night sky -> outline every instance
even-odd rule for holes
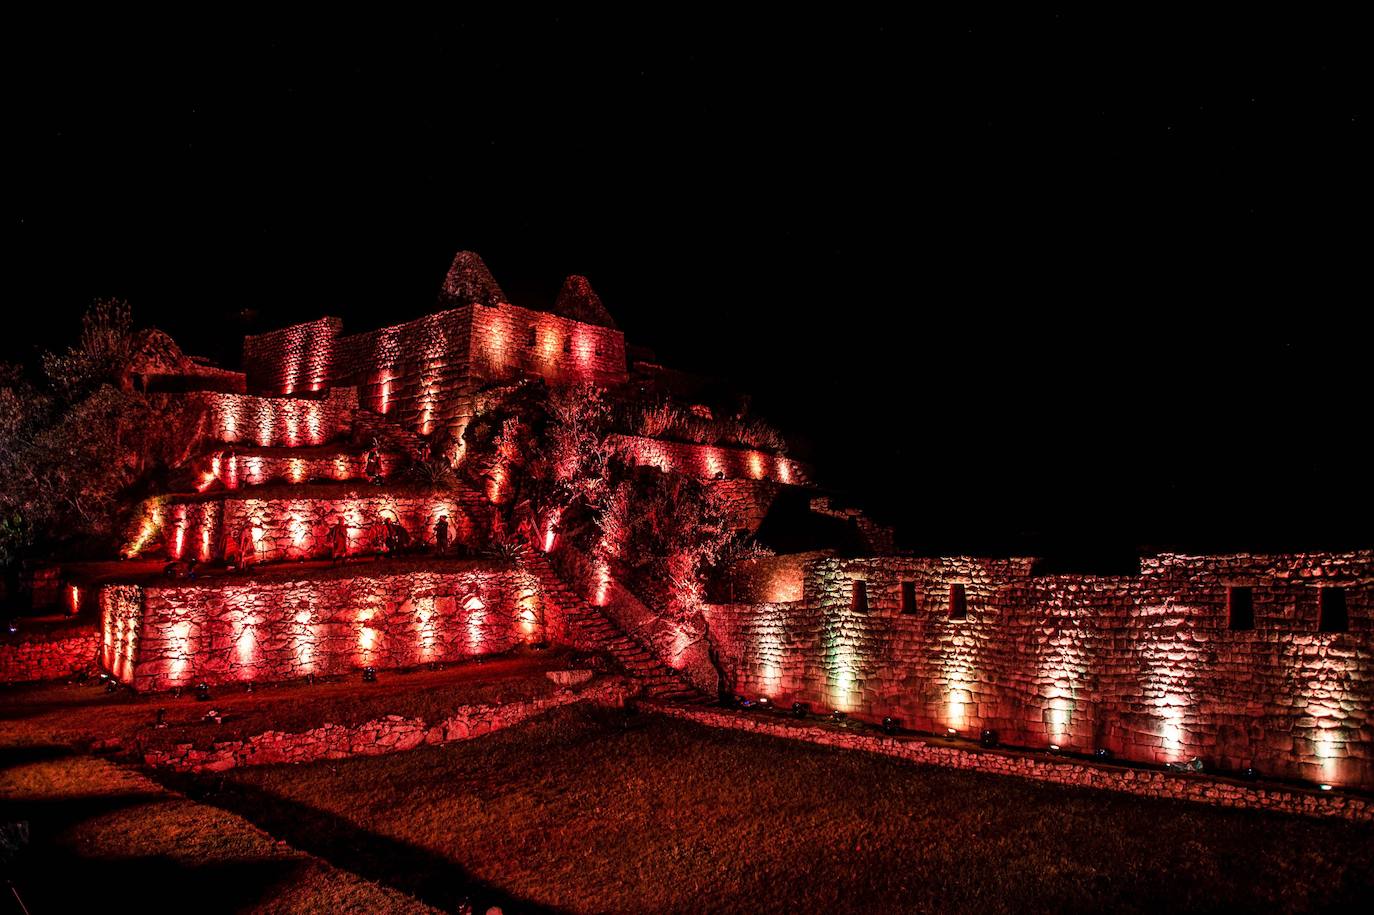
[[[1145,548],[1223,549],[1371,546],[1369,306],[1370,56],[1355,22],[1092,21],[1050,11],[1017,18],[802,18],[552,19],[320,23],[301,29],[274,22],[47,24],[15,29],[7,48],[10,258],[3,279],[9,311],[32,323],[3,339],[6,358],[25,358],[75,337],[80,314],[95,296],[127,297],[138,321],[163,327],[188,349],[235,364],[241,334],[332,313],[356,331],[427,313],[454,250],[478,250],[515,303],[547,308],[566,273],[587,274],[632,341],[654,348],[666,363],[730,377],[803,444],[824,473],[923,551],[1037,552],[1085,566]]]

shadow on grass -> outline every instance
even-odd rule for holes
[[[299,860],[223,861],[190,866],[163,855],[138,856],[95,852],[85,853],[68,845],[63,834],[89,820],[167,800],[165,795],[151,791],[6,803],[2,814],[5,822],[24,820],[30,823],[30,843],[21,849],[5,871],[31,912],[99,911],[105,913],[182,911],[235,912],[264,898],[269,888],[288,878],[301,865]],[[65,752],[21,754],[9,749],[0,758],[0,766],[69,756]],[[8,889],[0,903],[0,912],[20,911]],[[44,747],[33,750],[62,750]]]
[[[412,896],[441,910],[453,912],[460,903],[469,902],[476,913],[498,905],[506,912],[552,913],[560,910],[521,900],[472,876],[459,863],[421,847],[364,830],[348,820],[245,784],[225,781],[218,785],[184,776],[168,776],[165,784],[193,799],[235,813],[275,836],[340,868]]]

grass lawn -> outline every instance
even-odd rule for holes
[[[465,895],[519,910],[557,909],[580,912],[1080,911],[1299,910],[1363,907],[1374,888],[1374,831],[1346,824],[1151,800],[910,765],[884,758],[698,726],[655,716],[573,708],[482,739],[387,756],[310,765],[242,769],[187,784],[195,794],[340,867],[449,911]]]

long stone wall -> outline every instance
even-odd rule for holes
[[[107,586],[102,593],[102,665],[121,681],[143,691],[242,681],[280,681],[304,676],[342,674],[370,666],[381,669],[457,661],[543,640],[546,625],[544,603],[535,577],[522,571],[455,562],[450,569],[439,571],[357,566],[297,578],[283,572],[239,579],[221,579],[152,586]]]
[[[315,491],[299,489],[293,495],[242,492],[197,497],[157,498],[146,501],[128,529],[124,553],[127,557],[164,556],[169,559],[194,558],[203,562],[224,558],[226,537],[238,545],[243,529],[250,529],[253,545],[250,564],[329,557],[328,531],[342,518],[349,536],[349,555],[363,555],[380,550],[380,520],[388,516],[402,525],[416,544],[435,542],[434,528],[440,517],[447,517],[451,543],[475,546],[484,542],[490,526],[490,510],[479,494],[468,492],[422,494],[411,490],[359,486],[350,488],[322,487]]]
[[[203,392],[184,396],[203,399],[208,407],[206,434],[209,440],[222,443],[254,445],[264,447],[296,447],[321,445],[345,435],[351,427],[353,415],[358,405],[356,391],[350,388],[336,388],[328,391],[326,396],[316,398],[271,397]]]
[[[360,481],[365,479],[366,457],[361,450],[323,449],[254,449],[244,452],[222,451],[203,456],[195,465],[197,488],[203,491],[219,487],[231,490],[275,483],[301,483],[317,481]],[[379,451],[382,477],[392,477],[402,465],[402,457],[394,452]]]
[[[1244,770],[1334,784],[1374,787],[1374,553],[1356,553],[1265,557],[1161,557],[1146,561],[1139,577],[1033,576],[1031,560],[878,558],[814,560],[808,563],[802,600],[712,605],[707,616],[740,692],[786,703],[801,701],[876,721],[891,715],[911,729],[972,735],[995,729],[1004,743],[1090,752],[1102,747],[1125,759],[1165,764],[1200,757],[1211,769]],[[1337,595],[1347,610],[1346,632],[1319,632],[1323,587],[1332,617]],[[1251,609],[1254,628],[1231,629],[1231,603]]]
[[[790,485],[805,485],[811,482],[810,470],[806,465],[786,457],[761,450],[677,442],[641,436],[613,435],[609,441],[613,448],[628,461],[639,465],[656,467],[661,471],[692,476],[705,480],[743,480],[766,481]]]
[[[401,324],[341,337],[338,319],[326,318],[245,339],[244,361],[251,389],[274,395],[298,394],[342,387],[357,387],[359,405],[385,416],[403,428],[425,436],[446,429],[457,439],[472,415],[474,393],[483,381],[512,381],[533,373],[554,384],[592,383],[607,387],[623,384],[627,376],[623,334],[614,329],[587,324],[549,313],[502,303],[494,305],[464,305]]]

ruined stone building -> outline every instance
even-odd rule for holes
[[[891,532],[818,490],[812,470],[772,445],[722,444],[626,433],[616,437],[616,452],[638,464],[703,480],[728,500],[735,526],[779,546],[778,554],[740,564],[710,586],[701,609],[705,631],[683,631],[654,601],[549,536],[535,535],[525,563],[411,560],[301,571],[289,561],[328,556],[330,527],[345,518],[351,545],[362,551],[372,521],[385,515],[421,538],[446,517],[456,540],[477,550],[493,536],[492,494],[463,486],[437,494],[402,482],[395,471],[413,454],[441,443],[449,461],[462,462],[464,432],[488,386],[534,377],[550,385],[593,384],[620,398],[672,397],[710,423],[721,417],[694,400],[690,379],[637,354],[585,278],[570,276],[550,311],[511,304],[476,254],[461,253],[444,281],[436,313],[395,326],[355,331],[328,317],[245,339],[241,374],[201,372],[213,385],[186,378],[160,395],[194,405],[202,416],[180,486],[146,502],[124,544],[126,557],[215,562],[233,532],[250,531],[254,567],[240,576],[87,582],[73,569],[62,584],[73,603],[95,600],[101,612],[98,658],[105,670],[141,691],[238,681],[263,681],[458,660],[538,641],[610,652],[652,695],[683,699],[727,691],[875,722],[891,717],[908,729],[973,737],[994,731],[1000,743],[1158,764],[1201,758],[1209,768],[1374,789],[1374,552],[1145,557],[1137,574],[1113,576],[1042,575],[1033,558],[915,557],[895,551]],[[368,484],[367,450],[378,441],[380,485]]]

